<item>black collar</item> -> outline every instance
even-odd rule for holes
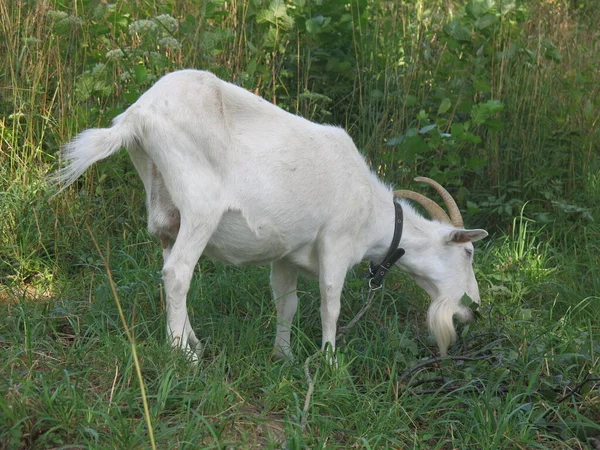
[[[370,274],[369,285],[370,289],[376,289],[381,287],[384,277],[391,266],[395,263],[405,254],[405,250],[402,248],[398,248],[401,239],[403,228],[403,210],[399,203],[394,200],[395,213],[394,232],[392,241],[389,250],[381,263],[377,265],[371,261],[370,266]]]

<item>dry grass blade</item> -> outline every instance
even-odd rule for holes
[[[141,369],[134,338],[128,325],[123,312],[116,287],[111,273],[109,262],[109,253],[105,256],[101,250],[90,227],[86,224],[88,232],[105,266],[108,279],[113,296],[118,309],[121,322],[130,344],[136,372],[140,389],[141,398],[143,403],[144,415],[147,426],[151,449],[156,450],[156,445],[154,437],[154,433],[148,405],[148,401],[146,391],[144,380],[142,376]]]

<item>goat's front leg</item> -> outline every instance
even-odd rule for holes
[[[290,347],[292,322],[296,313],[298,301],[297,294],[297,281],[298,271],[296,267],[282,260],[278,260],[273,262],[271,266],[271,284],[276,305],[277,313],[277,326],[274,350],[274,355],[279,358],[293,359],[293,355]]]
[[[335,341],[337,326],[337,321],[340,313],[341,303],[341,294],[346,272],[344,267],[339,267],[340,261],[333,259],[329,263],[321,264],[319,280],[321,297],[321,304],[320,309],[322,325],[322,349],[326,350],[329,345],[332,357],[335,350]]]

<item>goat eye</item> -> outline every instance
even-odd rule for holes
[[[468,259],[472,258],[473,254],[473,251],[470,249],[466,249],[465,251]]]

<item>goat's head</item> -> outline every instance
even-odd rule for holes
[[[445,202],[449,215],[435,202],[417,192],[401,190],[393,192],[395,196],[411,199],[421,204],[434,220],[422,224],[422,229],[415,222],[413,229],[406,233],[406,255],[397,263],[403,271],[407,272],[431,296],[433,301],[428,312],[428,325],[437,342],[441,356],[446,356],[448,347],[457,339],[453,323],[454,317],[463,322],[473,319],[473,310],[465,299],[470,298],[473,302],[480,303],[479,291],[473,268],[473,243],[486,237],[488,233],[482,229],[464,230],[462,217],[454,199],[440,184],[428,178],[419,177],[414,180],[427,183],[434,187]]]

